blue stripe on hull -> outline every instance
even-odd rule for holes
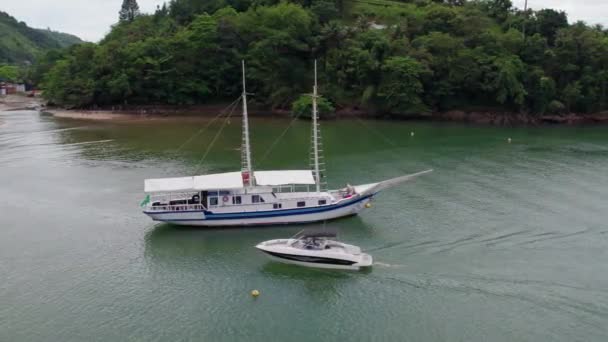
[[[242,219],[264,218],[271,217],[301,215],[312,214],[334,210],[349,206],[373,197],[373,195],[369,195],[350,202],[322,207],[310,208],[303,208],[279,210],[244,213],[227,213],[215,214],[209,211],[180,211],[158,212],[148,212],[144,211],[145,214],[158,214],[181,213],[186,213],[205,212],[205,218],[201,219],[169,219],[165,220],[161,219],[154,219],[157,221],[171,222],[186,221],[196,221],[219,220]]]

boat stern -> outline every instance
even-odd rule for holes
[[[373,260],[372,256],[368,254],[362,253],[361,256],[360,261],[353,266],[364,267],[371,267],[373,264]]]

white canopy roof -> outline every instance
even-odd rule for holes
[[[189,177],[172,178],[152,179],[145,180],[145,192],[149,193],[210,190],[233,189],[244,188],[241,172],[229,172],[225,173],[213,174]],[[256,184],[263,186],[272,186],[292,184],[311,185],[316,184],[311,170],[285,170],[283,171],[255,171]]]
[[[204,190],[234,189],[243,188],[244,186],[242,180],[241,172],[231,172],[227,173],[213,174],[198,176],[194,176],[194,189],[199,191]]]
[[[271,186],[291,184],[298,184],[311,185],[315,184],[315,182],[312,171],[308,170],[283,170],[279,171],[255,171],[256,185]]]
[[[194,177],[182,177],[178,178],[173,178],[151,179],[145,179],[145,193],[163,192],[167,192],[188,191],[193,189],[194,183]]]

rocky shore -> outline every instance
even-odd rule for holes
[[[387,119],[429,121],[444,121],[503,126],[521,125],[563,124],[568,125],[591,124],[608,124],[608,112],[588,114],[546,115],[536,115],[513,113],[479,112],[449,111],[447,112],[440,112],[423,115],[403,116],[390,116],[382,117]],[[210,110],[181,112],[177,110],[173,113],[141,111],[81,110],[48,109],[44,111],[56,117],[89,120],[134,120],[169,119],[203,117],[211,117],[219,114],[221,110]],[[354,113],[350,112],[337,112],[336,119],[369,118],[376,118],[364,112]],[[268,114],[278,117],[289,117],[289,111],[252,111],[251,116],[268,116]],[[241,112],[232,115],[239,116]]]
[[[58,118],[66,118],[88,120],[118,120],[122,121],[188,118],[213,117],[226,110],[228,104],[217,104],[190,106],[133,106],[128,108],[116,107],[91,110],[79,109],[44,108],[41,99],[21,96],[9,96],[0,98],[0,110],[39,109]],[[381,117],[387,119],[429,121],[442,121],[503,126],[518,125],[531,125],[554,124],[572,125],[587,124],[608,124],[608,111],[590,114],[580,114],[572,113],[560,115],[539,115],[488,110],[469,111],[453,110],[451,111],[402,116],[397,115]],[[358,108],[343,108],[336,111],[335,118],[340,119],[365,118],[376,118],[378,117]],[[253,116],[266,116],[286,117],[290,115],[289,110],[270,110],[252,107],[249,112]],[[240,107],[235,109],[233,115],[240,116]]]
[[[435,113],[430,116],[435,120],[446,121],[463,122],[481,124],[498,125],[502,126],[515,125],[565,124],[570,125],[608,123],[608,112],[604,112],[589,114],[578,114],[572,113],[561,115],[539,115],[503,112],[475,111],[468,112],[462,111],[449,111],[441,113]]]

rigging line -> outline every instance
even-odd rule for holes
[[[365,123],[359,118],[356,118],[356,122],[363,126],[363,127],[367,129],[378,136],[386,143],[394,147],[401,147],[383,134],[379,131],[369,126]]]
[[[269,147],[266,151],[264,155],[260,158],[258,163],[265,161],[272,151],[276,146],[280,140],[284,137],[289,130],[297,120],[300,117],[301,113],[298,113],[292,120],[286,128],[275,140]]]
[[[237,105],[240,100],[240,97],[234,101],[226,107],[203,127],[189,138],[181,145],[175,150],[175,154],[177,154],[187,145],[199,136],[216,121],[222,116],[227,113],[229,109],[236,105]]]
[[[235,105],[225,118],[220,128],[209,145],[208,145],[207,149],[205,153],[197,165],[195,169],[195,173],[198,173],[200,167],[205,160],[209,153],[211,149],[221,134],[227,123],[228,123],[231,116],[237,106]]]

